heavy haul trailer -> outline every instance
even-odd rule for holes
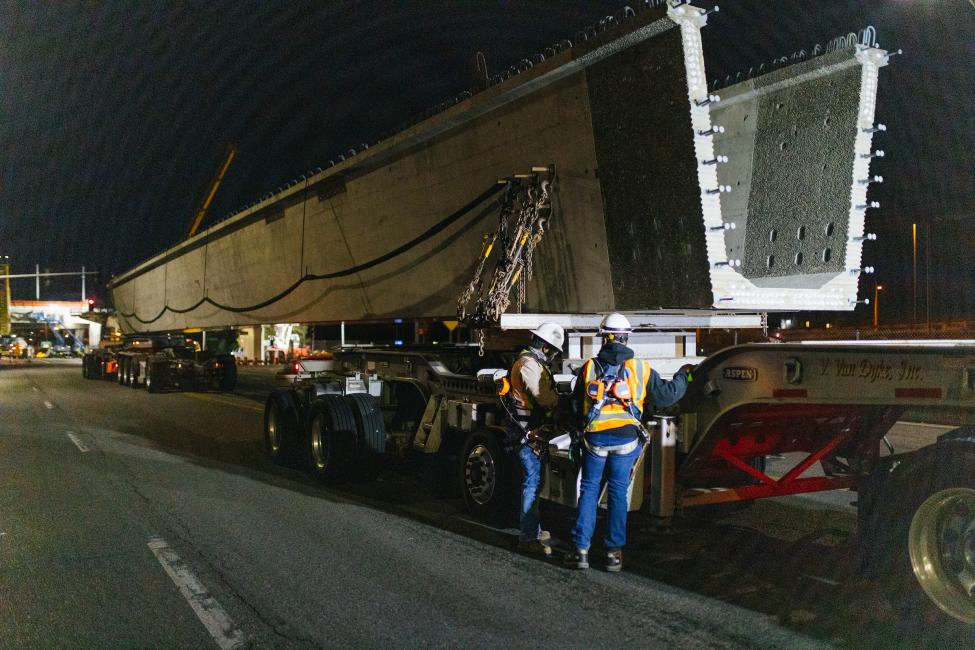
[[[214,354],[199,350],[180,337],[158,336],[131,340],[117,353],[117,380],[120,385],[136,388],[141,386],[151,393],[169,390],[232,390],[236,385],[237,378],[236,359],[230,354]]]
[[[884,436],[907,408],[920,406],[975,408],[975,342],[930,345],[834,344],[747,344],[726,349],[700,362],[687,394],[674,408],[645,416],[653,435],[638,465],[630,489],[630,510],[642,510],[663,523],[699,506],[838,489],[858,490],[859,521],[865,569],[908,578],[943,611],[964,622],[975,623],[975,433],[975,426],[963,427],[941,436],[935,444],[910,453],[882,454]],[[439,485],[462,494],[469,512],[483,516],[500,507],[519,466],[501,451],[501,437],[505,414],[495,394],[493,366],[505,367],[507,359],[478,356],[476,347],[430,348],[422,349],[344,349],[335,353],[334,369],[270,394],[265,407],[265,442],[268,453],[278,462],[300,462],[322,481],[333,483],[374,475],[383,456],[419,455],[428,459]],[[580,477],[569,456],[568,434],[552,438],[541,497],[573,508],[576,504]],[[780,478],[764,473],[764,458],[773,454],[790,454],[796,464]],[[560,392],[567,395],[572,381],[560,381]]]

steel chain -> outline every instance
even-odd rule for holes
[[[534,251],[546,231],[548,218],[551,208],[549,191],[550,183],[535,176],[529,183],[511,179],[500,211],[498,229],[493,235],[484,235],[482,245],[474,276],[458,300],[457,311],[460,320],[479,330],[479,353],[484,355],[484,328],[498,323],[511,306],[514,298],[516,310],[520,311],[527,299],[527,285],[533,278]],[[496,249],[499,257],[489,283],[483,276],[487,260]],[[511,296],[517,282],[517,294]]]

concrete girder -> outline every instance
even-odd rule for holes
[[[446,229],[387,262],[340,278],[299,281],[311,274],[329,274],[374,259],[419,235],[501,178],[537,166],[555,165],[557,176],[552,225],[536,252],[534,280],[528,287],[526,310],[539,313],[590,313],[614,310],[643,311],[668,308],[749,310],[850,309],[856,297],[860,247],[866,186],[856,182],[866,174],[878,72],[887,55],[879,49],[845,50],[782,69],[725,90],[722,102],[709,101],[700,32],[708,17],[701,9],[683,5],[650,9],[589,40],[556,54],[507,82],[493,86],[320,173],[315,174],[114,278],[110,287],[126,331],[156,331],[280,322],[324,322],[452,316],[456,299],[472,273],[483,233],[494,229],[496,205],[487,199]],[[854,89],[835,122],[836,146],[817,151],[813,137],[796,137],[792,156],[769,156],[783,125],[766,117],[768,134],[757,126],[717,129],[742,113],[763,116],[771,103],[789,101],[805,107],[813,118],[833,110],[837,99],[824,90],[837,80]],[[805,218],[811,232],[834,222],[834,236],[848,237],[831,252],[830,264],[764,273],[759,262],[769,252],[755,240],[782,221]],[[822,201],[793,210],[782,183],[815,160],[832,178],[854,176]],[[291,287],[295,289],[270,304],[246,311],[226,309],[261,303]],[[847,79],[859,71],[859,85]]]

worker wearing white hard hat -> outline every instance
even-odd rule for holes
[[[571,533],[573,548],[564,558],[565,565],[582,570],[589,567],[589,550],[596,523],[596,514],[602,479],[606,476],[608,503],[607,531],[605,542],[607,552],[605,566],[608,571],[619,571],[622,567],[622,549],[625,544],[628,507],[627,496],[631,472],[644,447],[641,421],[646,408],[651,405],[666,407],[678,401],[686,390],[690,367],[685,365],[669,382],[662,379],[646,360],[635,359],[633,350],[626,345],[633,329],[628,319],[620,313],[611,313],[602,320],[600,327],[602,346],[597,356],[586,361],[579,371],[574,398],[580,417],[582,469],[577,519]]]
[[[510,392],[505,398],[509,400],[511,421],[506,439],[508,451],[517,451],[523,472],[520,511],[520,529],[519,548],[524,551],[549,555],[551,551],[547,543],[551,536],[541,526],[538,504],[538,494],[541,488],[542,459],[537,446],[533,447],[534,433],[540,426],[552,422],[554,409],[558,404],[558,397],[549,364],[561,353],[565,337],[563,328],[556,323],[544,322],[531,332],[532,340],[528,347],[522,350],[510,371]]]

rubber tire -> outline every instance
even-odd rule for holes
[[[306,462],[312,474],[323,483],[334,485],[344,483],[351,479],[355,468],[355,450],[356,422],[351,408],[341,395],[323,395],[313,402],[307,414],[307,434],[305,442]],[[313,444],[316,439],[320,440],[324,447],[324,461],[321,467],[316,463]],[[317,432],[313,431],[317,419],[320,421],[321,430]]]
[[[118,361],[118,369],[116,377],[117,383],[122,386],[126,386],[128,373],[129,359],[128,357],[120,357]]]
[[[91,359],[89,355],[85,355],[82,360],[82,375],[83,379],[90,379],[90,373],[89,369],[91,364]]]
[[[507,455],[503,453],[498,437],[488,430],[480,429],[474,431],[467,435],[460,447],[460,451],[455,468],[455,475],[467,510],[473,515],[483,518],[493,518],[502,508],[506,504],[508,489],[508,478]],[[467,484],[467,458],[476,446],[482,446],[487,454],[492,458],[495,474],[493,491],[486,502],[481,503],[472,496]]]
[[[137,360],[133,359],[133,363],[130,363],[130,381],[129,386],[134,389],[140,388],[142,384],[140,380],[141,376],[140,371],[140,365]]]
[[[143,383],[145,388],[148,393],[156,393],[160,392],[161,388],[158,381],[158,371],[155,373],[153,368],[154,364],[150,363],[147,363],[145,380]]]
[[[299,459],[298,451],[302,445],[304,437],[301,428],[297,399],[290,389],[276,389],[267,397],[264,414],[263,445],[265,451],[274,462],[281,465],[294,465]],[[277,451],[272,448],[269,432],[269,424],[272,412],[275,412],[280,429],[280,440]]]
[[[221,369],[221,374],[219,384],[219,391],[232,391],[236,387],[238,375],[235,358],[231,355],[221,355],[218,359],[223,365]]]
[[[355,419],[356,425],[356,458],[358,466],[357,478],[364,480],[374,480],[379,475],[382,465],[382,459],[385,453],[385,441],[381,450],[374,449],[368,442],[369,436],[366,432],[371,432],[373,438],[387,439],[383,414],[377,399],[371,395],[363,393],[352,393],[345,397]]]
[[[908,546],[908,535],[915,512],[926,499],[936,492],[953,487],[975,488],[975,439],[944,439],[909,455],[900,457],[900,462],[891,473],[881,469],[862,485],[859,503],[860,538],[864,573],[882,579],[890,602],[900,614],[899,618],[908,629],[901,632],[913,635],[926,633],[932,622],[962,624],[943,612],[927,597],[914,574]]]

